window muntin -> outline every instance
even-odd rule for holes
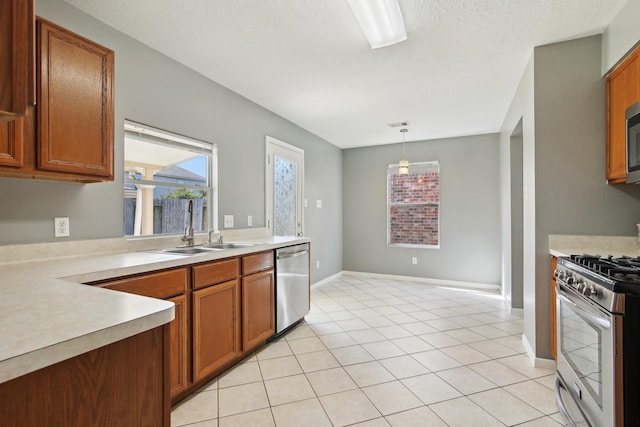
[[[387,169],[387,244],[391,246],[439,248],[440,239],[439,232],[440,202],[440,180],[439,161],[410,163],[408,175],[398,175],[398,164],[389,165]]]
[[[215,144],[186,137],[138,123],[125,120],[124,211],[124,226],[125,236],[171,235],[184,233],[188,219],[187,208],[190,198],[194,203],[194,230],[198,232],[217,227],[217,149]]]

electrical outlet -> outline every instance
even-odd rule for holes
[[[412,263],[413,265],[417,265],[418,264],[418,260],[417,257],[412,257]]]
[[[316,263],[316,268],[319,269],[320,267],[320,262],[318,259]]]
[[[234,216],[232,215],[224,215],[224,228],[233,228],[234,226]]]
[[[252,226],[252,217],[250,214],[247,218],[247,226],[250,227]]]
[[[66,237],[70,236],[70,229],[69,225],[70,225],[69,217],[54,217],[54,237],[58,238],[59,237]]]
[[[322,201],[320,200],[316,200],[316,208],[322,208]]]

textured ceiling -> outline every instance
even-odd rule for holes
[[[410,121],[407,141],[495,132],[499,130],[518,83],[535,46],[602,32],[627,0],[399,0],[409,38],[398,45],[371,50],[345,0],[66,0],[70,4],[342,148],[401,142],[401,133],[387,126],[390,122]]]

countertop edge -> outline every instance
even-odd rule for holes
[[[174,319],[175,303],[158,300],[165,303],[166,307],[158,311],[144,315],[138,318],[68,340],[23,354],[0,362],[0,384],[60,362],[152,329],[170,322]]]
[[[568,256],[576,254],[587,254],[605,256],[610,255],[616,257],[625,256],[636,257],[639,255],[638,240],[637,236],[619,236],[577,235],[549,235],[549,254],[556,257]]]

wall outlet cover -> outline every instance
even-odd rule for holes
[[[58,238],[59,237],[66,237],[70,236],[70,230],[69,223],[70,225],[69,217],[54,217],[54,237]]]

